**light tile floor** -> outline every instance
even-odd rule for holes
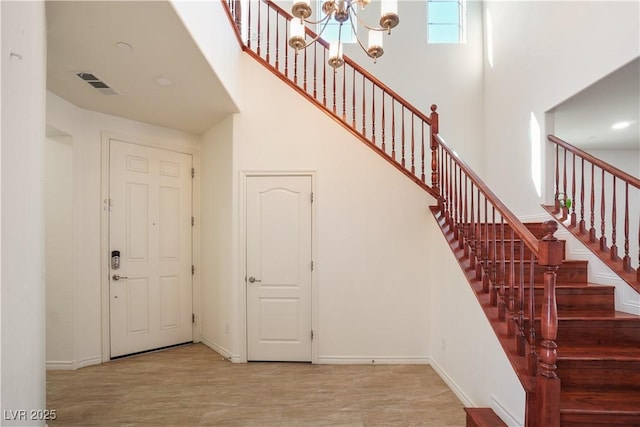
[[[47,422],[51,426],[275,426],[428,426],[432,427],[465,426],[465,415],[462,404],[431,367],[424,365],[314,365],[302,363],[261,363],[233,364],[202,344],[194,344],[153,353],[140,355],[74,371],[47,371],[47,408],[56,410],[57,419]]]

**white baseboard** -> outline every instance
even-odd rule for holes
[[[77,361],[46,361],[46,370],[74,370],[88,366],[94,365],[102,363],[102,356],[95,356],[93,357],[87,358]]]
[[[73,370],[77,369],[75,365],[75,362],[71,361],[46,361],[46,370]]]
[[[318,364],[429,364],[429,358],[425,357],[400,357],[378,356],[370,356],[366,357],[358,356],[318,356]]]
[[[502,420],[506,424],[510,427],[524,427],[524,421],[519,420],[510,413],[501,403],[494,395],[491,395],[491,406],[493,410]]]
[[[218,353],[224,358],[229,360],[234,363],[241,363],[242,361],[239,355],[233,355],[230,351],[225,348],[218,345],[210,341],[205,338],[201,338],[200,342]]]
[[[436,362],[431,359],[430,361],[430,365],[447,385],[454,393],[462,403],[466,407],[475,407],[477,406],[469,396],[465,394],[459,386],[453,380]]]

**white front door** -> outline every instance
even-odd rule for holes
[[[110,140],[110,194],[109,235],[110,255],[119,252],[119,268],[110,267],[110,357],[115,357],[192,341],[192,193],[192,155]]]
[[[312,186],[311,175],[297,176],[249,176],[246,181],[246,245],[247,329],[248,361],[311,361],[311,277],[312,273],[311,242],[312,220]]]

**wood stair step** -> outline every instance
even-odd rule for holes
[[[464,408],[467,415],[466,420],[466,427],[498,427],[507,426],[495,413],[491,408]]]
[[[568,315],[575,311],[614,311],[615,307],[614,286],[600,285],[592,286],[585,283],[581,284],[560,285],[556,287],[556,295],[558,311],[562,316],[564,312]],[[534,288],[536,312],[540,312],[543,300],[544,286],[541,284],[535,284]],[[528,313],[530,289],[526,286],[524,295],[525,313]],[[505,293],[505,299],[508,299],[510,292],[508,287]],[[519,288],[516,286],[515,291],[516,299],[519,294]]]
[[[633,427],[640,427],[640,393],[618,392],[614,391],[610,392],[595,393],[590,391],[562,391],[560,401],[561,426],[566,427],[602,427],[607,425]]]
[[[598,392],[625,391],[629,393],[640,394],[640,349],[631,347],[585,346],[581,347],[565,347],[558,350],[557,369],[556,373],[561,379],[561,386],[563,391],[578,390],[589,390]]]

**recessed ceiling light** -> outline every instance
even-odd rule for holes
[[[630,122],[626,121],[620,121],[622,122],[618,122],[612,125],[612,129],[617,130],[623,129],[628,127],[630,126]]]
[[[174,85],[173,81],[166,77],[162,76],[158,76],[153,79],[154,83],[158,85],[158,86],[167,87]]]
[[[116,43],[116,48],[117,46],[120,50],[127,51],[132,51],[132,47],[130,44],[121,41]]]

